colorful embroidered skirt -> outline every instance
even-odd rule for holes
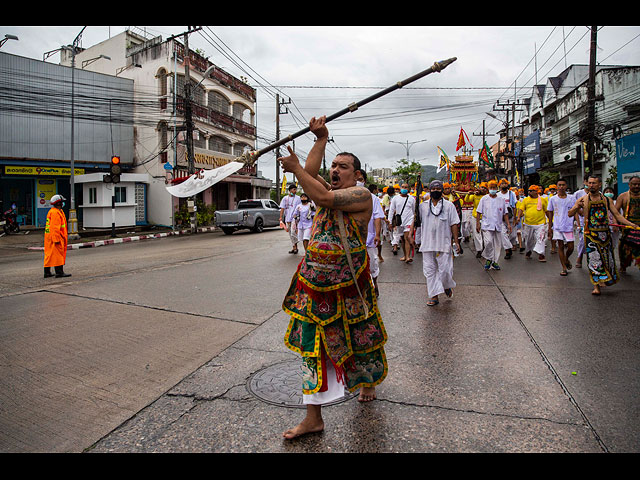
[[[618,282],[619,278],[613,253],[613,244],[610,231],[604,232],[593,232],[584,234],[584,239],[585,253],[591,281],[593,285],[604,285],[609,286]]]
[[[384,348],[387,336],[380,314],[370,274],[366,246],[357,232],[357,226],[348,216],[348,235],[357,282],[368,308],[367,315],[357,289],[336,229],[336,220],[330,209],[320,209],[317,213],[307,251],[292,280],[283,302],[283,308],[291,317],[284,340],[287,347],[303,357],[303,393],[311,394],[326,390],[325,375],[327,361],[332,362],[340,379],[351,393],[362,386],[372,387],[380,384],[387,375],[388,368]]]

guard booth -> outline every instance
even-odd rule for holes
[[[147,225],[147,185],[151,182],[148,174],[121,173],[119,184],[107,183],[103,181],[104,173],[92,173],[75,177],[75,182],[82,185],[82,204],[78,206],[82,213],[83,220],[82,224],[83,228],[110,228],[112,224],[112,196],[115,196],[115,223],[117,227]]]

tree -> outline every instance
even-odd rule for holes
[[[408,160],[404,159],[400,159],[397,163],[396,169],[392,174],[402,178],[407,184],[412,185],[417,181],[417,177],[421,174],[422,170],[422,165],[414,161],[409,162]]]

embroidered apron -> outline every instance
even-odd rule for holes
[[[584,239],[585,253],[591,281],[593,285],[604,285],[609,286],[618,282],[619,278],[613,254],[613,245],[608,216],[608,208],[602,195],[600,195],[600,199],[596,201],[592,201],[587,197],[586,211],[584,229]]]
[[[303,357],[303,393],[311,394],[326,390],[324,375],[327,360],[332,362],[340,379],[344,381],[346,388],[352,392],[363,386],[375,386],[382,382],[387,375],[388,367],[383,346],[386,342],[387,336],[378,308],[370,273],[365,239],[361,238],[357,225],[348,213],[344,211],[347,239],[357,282],[356,286],[340,237],[337,211],[320,207],[316,213],[306,254],[293,277],[283,303],[283,310],[292,316],[284,340],[287,347]],[[363,301],[367,304],[368,316],[365,312]],[[362,294],[361,299],[357,286]]]

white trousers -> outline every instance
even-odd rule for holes
[[[323,392],[318,392],[314,394],[303,394],[303,404],[321,405],[329,403],[343,397],[345,394],[345,387],[342,383],[338,382],[335,369],[331,361],[327,358],[326,365],[326,372],[323,372],[328,389]]]
[[[471,236],[473,231],[475,230],[475,219],[472,215],[472,209],[462,209],[461,230],[461,236],[466,237]]]
[[[292,245],[295,246],[298,242],[298,234],[297,227],[295,222],[287,222],[288,231]]]
[[[482,255],[485,259],[490,261],[494,263],[498,263],[500,256],[503,243],[502,242],[502,232],[494,230],[482,230],[482,235],[484,243],[484,248]]]
[[[371,277],[375,279],[379,274],[379,261],[378,256],[377,247],[367,247],[366,249],[369,257],[370,269]]]
[[[423,273],[426,279],[428,294],[431,298],[444,293],[445,289],[455,288],[456,284],[453,278],[453,256],[450,252],[446,253],[429,251],[430,252],[422,252],[423,262]]]
[[[525,246],[525,252],[529,252],[533,251],[541,255],[545,254],[546,243],[548,227],[546,224],[538,225],[529,225],[525,224],[523,227],[523,234]]]
[[[476,252],[482,252],[484,247],[482,232],[477,232],[476,227],[476,218],[472,216],[473,220],[473,227],[471,232],[472,232],[473,239]]]
[[[511,234],[509,234],[508,229],[508,225],[503,222],[502,235],[502,245],[505,250],[512,249],[517,242],[517,232],[515,228],[512,228]]]

